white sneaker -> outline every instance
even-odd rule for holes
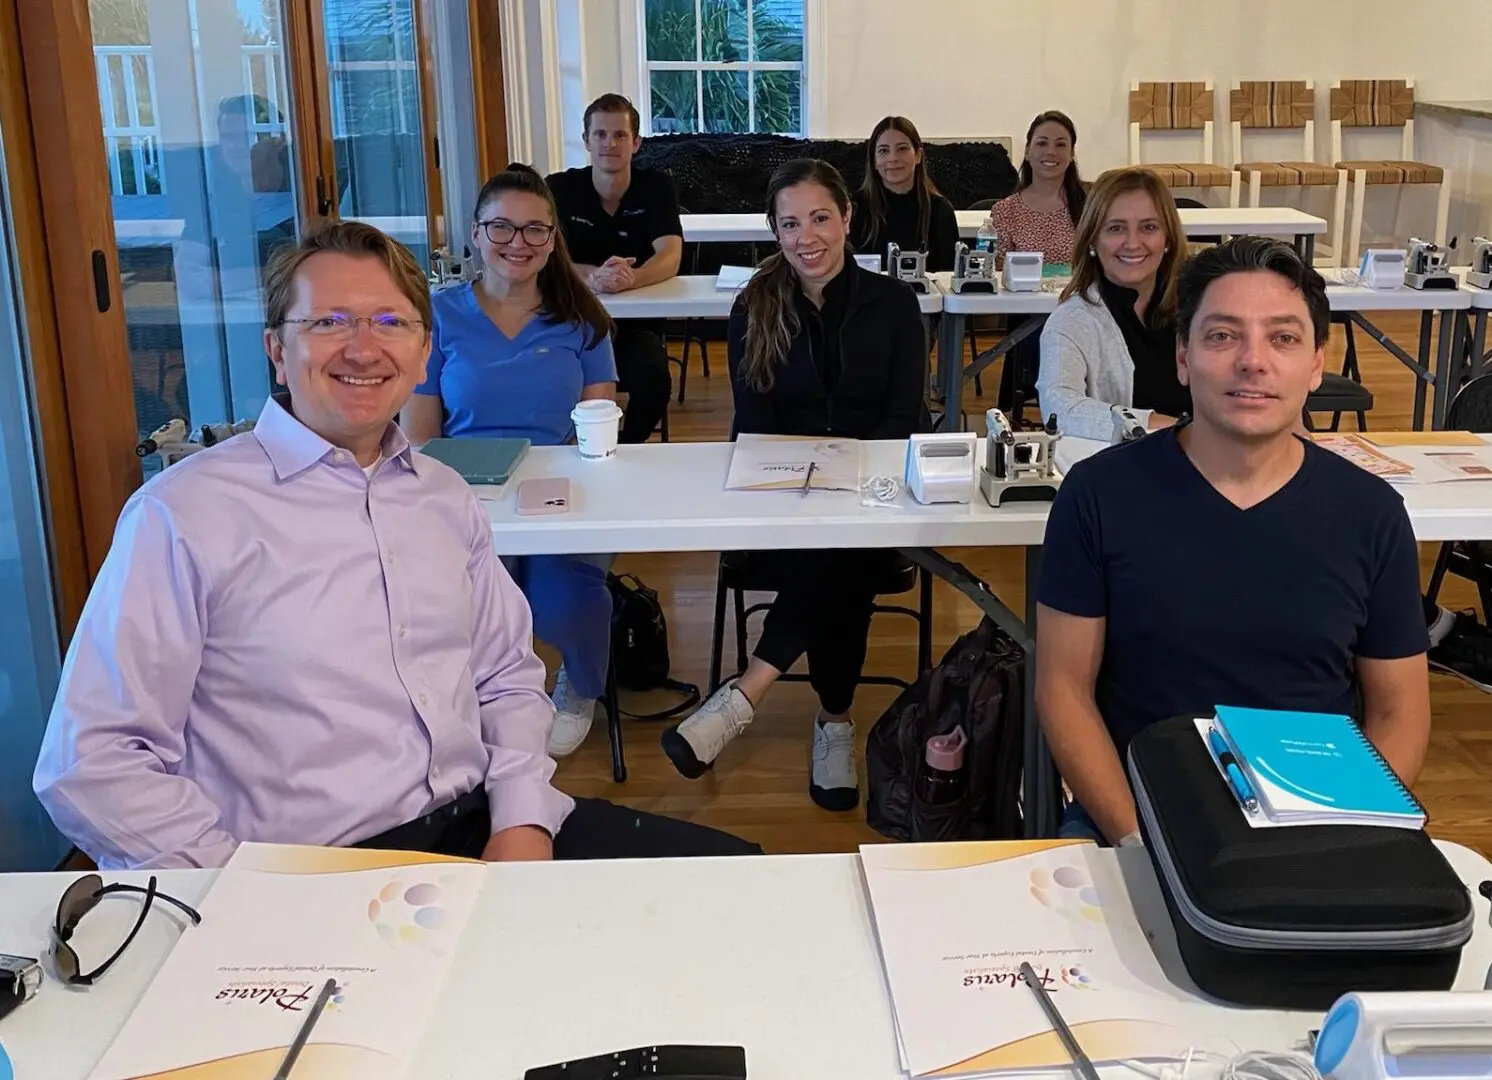
[[[697,779],[712,766],[714,760],[730,741],[748,727],[754,716],[754,707],[737,685],[737,680],[730,680],[722,685],[688,718],[663,733],[660,740],[662,747],[680,774],[689,779]]]
[[[591,728],[597,700],[580,697],[571,686],[565,670],[562,666],[557,675],[552,700],[557,713],[548,740],[548,751],[551,756],[557,758],[571,754],[582,744]]]
[[[834,811],[850,811],[858,805],[858,788],[855,749],[855,730],[852,722],[826,723],[820,718],[815,720],[813,729],[810,795],[813,801],[823,809]]]

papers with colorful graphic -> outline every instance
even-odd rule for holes
[[[297,1062],[294,1074],[312,1080],[399,1080],[430,1017],[455,948],[485,878],[484,864],[404,852],[243,844],[216,880],[200,907],[202,923],[183,934],[113,1044],[91,1074],[91,1080],[223,1080],[273,1076],[327,978],[339,984]]]
[[[1071,1068],[1071,1061],[1018,970],[1023,961],[1030,962],[1087,1056],[1096,1063],[1130,1060],[1178,1060],[1192,1047],[1233,1056],[1251,1036],[1247,1015],[1225,1015],[1168,981],[1137,919],[1114,854],[1082,841],[1020,841],[1016,842],[863,846],[861,856],[895,1019],[903,1068],[910,1077],[978,1077],[1008,1072]]]

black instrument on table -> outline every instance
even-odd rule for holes
[[[530,1069],[525,1074],[525,1080],[629,1080],[658,1077],[668,1080],[746,1080],[745,1050],[740,1046],[665,1045],[644,1047]]]

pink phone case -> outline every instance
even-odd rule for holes
[[[538,515],[567,513],[570,508],[570,481],[566,478],[535,478],[520,482],[517,493],[517,512],[521,515]]]

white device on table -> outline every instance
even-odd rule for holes
[[[862,268],[877,273],[882,270],[882,257],[878,254],[857,254],[854,255],[855,263]]]
[[[1412,237],[1409,242],[1409,251],[1404,283],[1410,287],[1418,289],[1459,289],[1459,282],[1448,270],[1448,250],[1442,249],[1439,245]]]
[[[1040,292],[1042,282],[1044,258],[1041,252],[1009,252],[1005,255],[1002,286],[1005,291],[1016,292]]]
[[[1492,289],[1492,241],[1478,235],[1473,241],[1471,263],[1471,267],[1466,276],[1467,283],[1483,289]]]
[[[995,254],[991,250],[971,249],[961,241],[955,244],[953,276],[951,282],[951,291],[955,293],[994,293],[998,291]]]
[[[928,293],[930,288],[926,273],[926,253],[921,251],[911,251],[903,252],[895,242],[888,244],[886,259],[886,271],[891,277],[909,283],[917,293]]]
[[[1129,407],[1115,405],[1110,408],[1113,424],[1110,442],[1116,444],[1135,441],[1145,436],[1148,430]]]
[[[977,434],[972,432],[912,434],[908,442],[904,481],[906,486],[916,500],[921,504],[950,503],[966,504],[971,501],[975,476],[975,453]]]
[[[1054,498],[1060,480],[1055,465],[1055,447],[1060,438],[1053,413],[1044,430],[1015,432],[1002,410],[993,407],[986,412],[987,442],[985,463],[980,473],[980,489],[990,506],[999,507],[1005,501],[1048,501]]]
[[[1326,1080],[1386,1080],[1391,1077],[1411,1077],[1417,1080],[1481,1080],[1492,1076],[1492,992],[1414,991],[1346,994],[1329,1009],[1314,1048],[1315,1067]]]
[[[1407,264],[1407,256],[1403,249],[1383,249],[1373,248],[1365,251],[1361,256],[1358,275],[1361,284],[1376,289],[1390,289],[1402,287],[1405,283]]]

